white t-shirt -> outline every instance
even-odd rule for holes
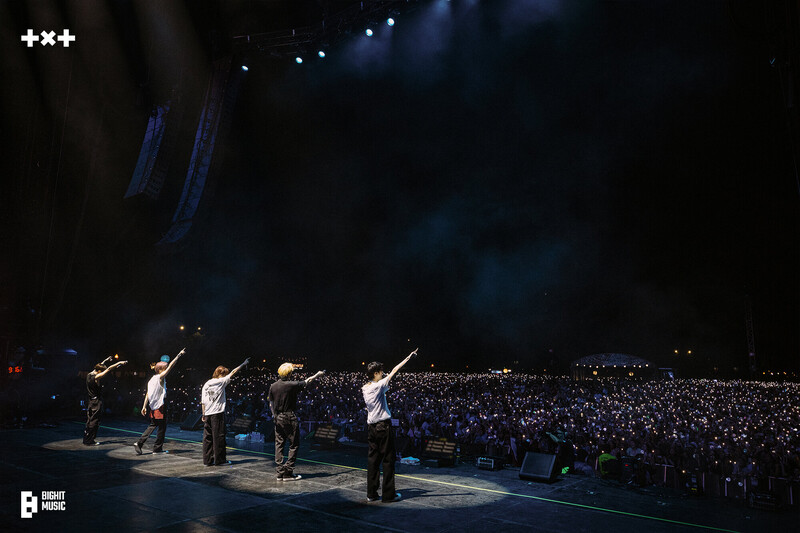
[[[151,410],[155,410],[161,408],[164,404],[166,393],[166,384],[165,379],[161,381],[160,374],[152,376],[148,383],[148,402]]]
[[[389,410],[385,394],[388,389],[388,376],[377,382],[370,382],[361,387],[368,412],[367,423],[372,424],[391,418],[391,413]]]
[[[226,397],[225,388],[231,380],[230,374],[220,378],[212,378],[205,383],[202,389],[201,396],[201,400],[204,407],[204,414],[209,415],[221,413],[225,412],[226,402]]]

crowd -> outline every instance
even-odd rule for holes
[[[686,471],[708,472],[726,476],[773,476],[800,480],[800,383],[695,380],[653,381],[610,378],[576,381],[568,378],[517,374],[428,373],[400,373],[387,394],[393,417],[399,420],[399,435],[407,439],[410,451],[417,450],[425,437],[445,437],[459,443],[463,451],[492,449],[519,463],[526,451],[556,453],[559,439],[573,443],[579,463],[592,465],[604,451],[618,457],[636,457],[648,464],[667,464]],[[324,375],[299,396],[298,413],[300,420],[338,424],[350,430],[363,430],[366,425],[366,412],[360,388],[367,380],[362,373],[335,372]],[[270,414],[265,395],[276,374],[255,368],[231,383],[228,389],[229,417],[248,415],[258,420],[269,420]],[[176,420],[199,407],[200,389],[204,380],[194,380],[185,375],[170,380],[169,409]],[[124,394],[135,399],[131,405],[141,402],[142,391],[107,391],[124,404]]]

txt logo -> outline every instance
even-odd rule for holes
[[[38,497],[33,496],[33,492],[27,491],[21,491],[21,518],[32,518],[34,513],[38,512]]]
[[[69,29],[65,29],[62,35],[58,35],[53,31],[43,31],[39,34],[35,34],[32,29],[28,29],[27,34],[21,36],[21,41],[26,42],[28,49],[34,46],[33,42],[39,42],[43,46],[55,46],[56,40],[62,43],[64,47],[69,47],[71,42],[75,42],[76,36],[69,33]]]

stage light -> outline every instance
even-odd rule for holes
[[[242,71],[248,71],[249,69],[246,65],[242,65],[241,68]]]
[[[184,327],[186,326],[182,325],[178,327],[180,328],[179,329],[182,331],[186,328]]]
[[[319,51],[318,52],[318,56],[321,58],[325,58],[326,56],[325,52],[321,50]]]
[[[395,22],[393,18],[389,17],[386,22],[388,26],[394,26]]]
[[[299,56],[295,58],[295,60],[297,64],[301,64],[303,63],[303,59]]]
[[[367,30],[366,28],[365,34],[369,37],[373,36],[373,30],[368,28]]]

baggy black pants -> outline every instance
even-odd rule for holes
[[[155,453],[161,452],[166,432],[166,418],[156,419],[151,411],[150,414],[150,424],[143,433],[138,441],[138,446],[142,448],[155,428],[158,428],[156,440],[154,444],[153,451]]]
[[[396,458],[394,429],[391,425],[391,420],[387,419],[368,426],[368,443],[367,496],[372,499],[377,498],[380,479],[380,467],[383,466],[383,478],[381,498],[384,501],[392,501],[395,496],[395,462]]]
[[[205,416],[203,439],[203,461],[205,465],[222,464],[226,462],[226,447],[225,412]]]
[[[275,420],[275,461],[277,465],[276,472],[279,477],[292,477],[300,443],[299,434],[299,425],[298,420],[294,412],[284,412],[276,415]],[[283,456],[284,446],[288,438],[289,444],[289,448],[288,455],[284,463]]]
[[[94,398],[89,400],[87,407],[87,420],[84,433],[83,444],[90,445],[94,443],[100,423],[100,417],[103,411],[103,401],[99,398]]]

